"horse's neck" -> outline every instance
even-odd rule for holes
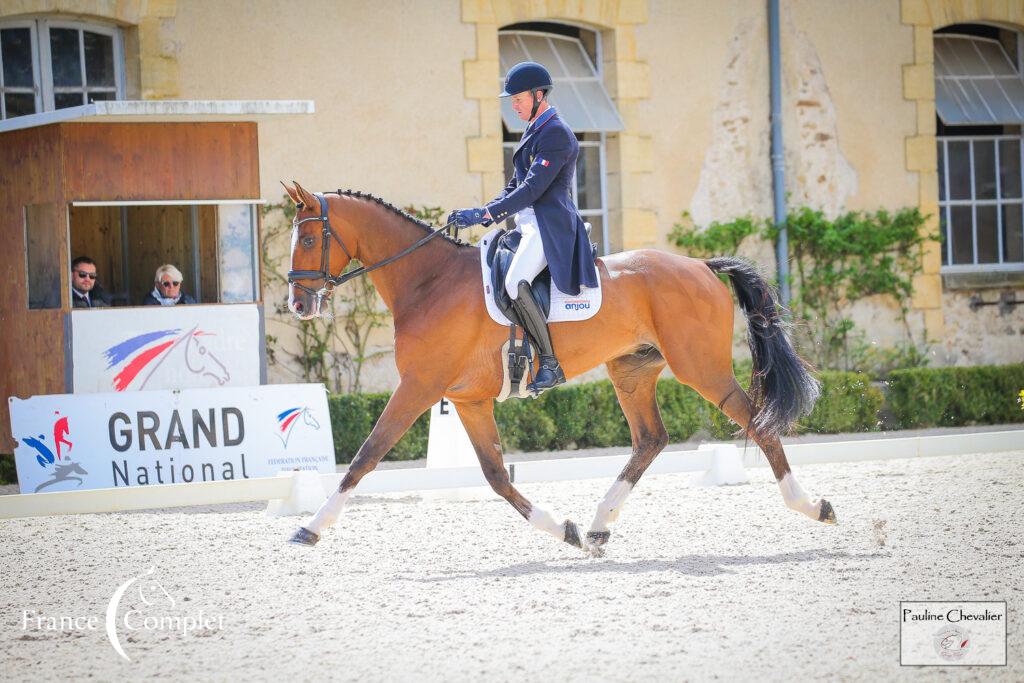
[[[451,265],[459,250],[442,236],[437,236],[409,254],[368,274],[385,303],[394,315],[399,315],[408,307],[402,305],[415,293],[420,293],[423,288]],[[365,200],[359,203],[360,213],[352,223],[357,226],[358,236],[356,258],[369,267],[397,254],[429,234],[418,226],[384,207],[371,204]]]

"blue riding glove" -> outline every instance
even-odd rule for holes
[[[466,228],[483,223],[487,220],[486,215],[486,210],[483,208],[475,208],[473,209],[460,209],[452,211],[448,217],[448,223],[452,223],[459,229]]]

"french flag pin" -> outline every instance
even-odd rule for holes
[[[538,163],[547,168],[550,164],[549,160],[538,158]]]

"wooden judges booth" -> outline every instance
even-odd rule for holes
[[[258,121],[270,116],[312,113],[312,101],[177,102],[111,101],[0,121],[0,397],[0,453],[14,451],[7,398],[32,395],[221,386],[249,386],[266,382],[266,369],[260,284]],[[111,297],[110,308],[72,308],[71,261],[82,254],[95,260],[99,283]],[[141,306],[143,298],[154,288],[155,271],[163,264],[174,264],[183,274],[182,290],[197,299],[197,306]]]

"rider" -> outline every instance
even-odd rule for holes
[[[550,74],[541,64],[523,61],[508,70],[500,97],[511,97],[512,108],[528,125],[513,158],[515,172],[505,189],[483,208],[455,210],[448,219],[461,228],[491,221],[501,221],[512,215],[522,237],[505,280],[505,288],[515,308],[539,350],[540,368],[528,389],[536,394],[565,382],[565,376],[554,353],[545,316],[530,292],[530,283],[547,266],[556,287],[567,294],[578,295],[583,287],[597,288],[598,277],[585,225],[572,199],[572,189],[579,147],[575,136],[547,100],[553,84]]]

